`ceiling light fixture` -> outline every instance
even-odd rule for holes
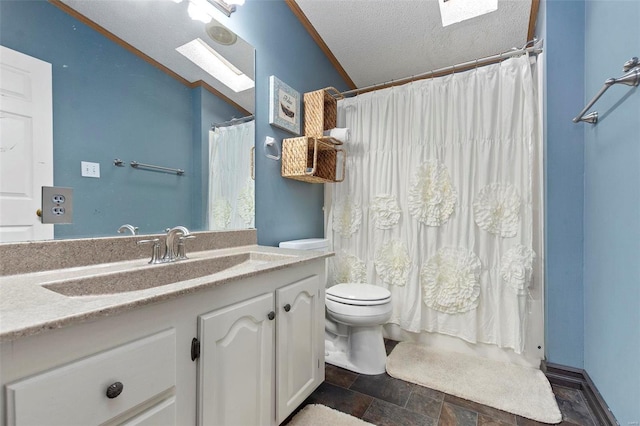
[[[200,21],[206,24],[210,23],[213,19],[212,17],[211,10],[207,10],[212,7],[208,2],[204,1],[204,5],[202,1],[198,1],[190,0],[187,9],[190,19]]]
[[[226,16],[230,17],[231,13],[236,12],[236,6],[244,5],[244,0],[226,0],[228,1],[220,0],[206,0],[211,4],[226,15]]]
[[[228,18],[236,9],[236,5],[240,5],[244,4],[244,0],[189,0],[188,13],[191,19],[200,21],[208,24],[214,18],[218,11],[223,12]],[[184,0],[172,0],[178,3],[182,2]]]
[[[239,92],[255,87],[254,81],[231,63],[219,53],[201,39],[198,38],[175,49],[209,74],[217,79],[235,92]]]

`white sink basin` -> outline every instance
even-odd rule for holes
[[[245,252],[237,254],[199,259],[192,259],[163,264],[149,265],[145,268],[108,273],[41,284],[44,288],[66,296],[90,296],[114,294],[142,290],[207,276],[235,268],[263,265],[293,258],[288,255],[253,252]]]

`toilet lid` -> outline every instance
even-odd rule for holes
[[[381,287],[368,284],[349,283],[334,285],[326,290],[326,298],[336,302],[354,305],[380,305],[390,302],[391,293],[386,289]]]

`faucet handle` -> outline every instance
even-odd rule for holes
[[[135,243],[138,245],[152,243],[158,243],[159,245],[159,238],[155,238],[153,239],[143,240],[139,240]]]
[[[195,235],[189,235],[185,236],[181,236],[178,238],[177,255],[177,259],[181,260],[184,259],[189,259],[186,255],[185,240],[188,239],[192,239],[196,238]]]
[[[140,240],[135,243],[138,245],[146,244],[151,243],[153,243],[152,249],[152,253],[151,260],[147,263],[151,264],[155,264],[162,263],[162,261],[160,257],[160,241],[157,237],[153,239],[145,240]]]

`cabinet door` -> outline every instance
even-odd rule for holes
[[[277,424],[281,423],[293,410],[303,402],[324,379],[324,293],[319,281],[319,277],[315,275],[276,290],[277,308],[277,343],[276,347],[277,401]]]
[[[268,318],[274,307],[273,292],[199,316],[199,335],[201,343],[201,351],[198,368],[198,415],[199,425],[244,426],[272,424],[274,416],[273,409],[275,404],[273,392],[274,358],[273,342],[274,338],[274,321]]]

